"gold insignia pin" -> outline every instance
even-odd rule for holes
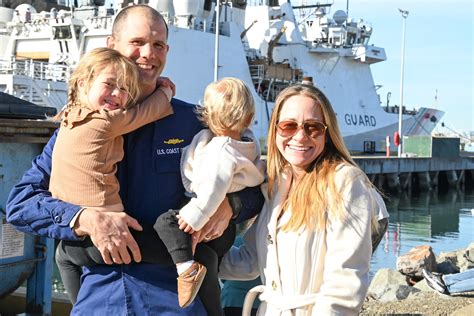
[[[164,141],[165,144],[172,145],[178,144],[184,142],[184,139],[181,139],[174,138]]]

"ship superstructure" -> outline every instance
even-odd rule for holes
[[[335,12],[330,17],[332,1],[298,7],[285,0],[236,1],[223,1],[219,9],[218,78],[230,76],[241,78],[251,87],[256,103],[257,113],[252,127],[263,146],[266,141],[269,120],[276,96],[285,87],[311,77],[315,85],[327,95],[337,113],[339,125],[350,150],[357,151],[382,150],[385,146],[385,135],[392,135],[398,128],[398,107],[381,106],[370,68],[372,64],[384,61],[386,56],[383,48],[369,44],[372,28],[361,20],[351,20],[342,9]],[[34,13],[31,6],[29,16],[10,11],[11,17],[0,31],[0,35],[9,37],[0,64],[0,90],[25,98],[38,104],[60,107],[66,103],[66,79],[83,53],[96,47],[105,46],[105,38],[110,34],[115,10],[90,2],[72,11],[64,10]],[[177,97],[192,103],[199,103],[206,85],[214,80],[216,47],[216,3],[208,0],[183,1],[179,0],[152,1],[148,4],[161,11],[169,25],[169,43],[171,52],[163,75],[171,78],[177,85]],[[422,108],[417,111],[404,112],[404,135],[430,134],[444,113],[435,109]],[[0,17],[9,9],[1,8]],[[303,9],[312,13],[303,15]]]

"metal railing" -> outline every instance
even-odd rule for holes
[[[264,65],[249,65],[249,68],[252,80],[253,79],[264,79],[265,74],[265,70]]]
[[[69,66],[53,64],[41,62],[36,62],[32,60],[0,60],[0,74],[20,75],[29,77],[35,80],[49,80],[61,82],[66,82],[69,78],[72,71]]]

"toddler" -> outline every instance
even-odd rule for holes
[[[245,188],[260,185],[264,179],[264,165],[260,158],[260,150],[258,143],[249,127],[253,119],[255,108],[251,93],[243,81],[235,78],[225,78],[217,82],[211,83],[205,90],[203,106],[198,109],[199,117],[208,128],[203,130],[194,137],[190,145],[184,148],[181,159],[181,171],[183,184],[191,200],[179,210],[171,210],[161,215],[157,220],[154,227],[176,265],[178,273],[178,296],[180,306],[186,307],[193,301],[206,274],[205,265],[194,261],[191,234],[204,226],[220,205],[227,193],[239,191]],[[207,292],[199,295],[210,315],[222,313],[220,306],[220,291],[217,282],[217,265],[213,265],[207,272],[214,275],[211,279],[216,281],[215,286],[206,286]],[[235,226],[231,223],[222,236],[205,244],[216,252],[217,257],[222,257],[233,244],[235,237]],[[209,294],[209,288],[217,289]]]

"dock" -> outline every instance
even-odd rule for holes
[[[354,160],[367,175],[374,185],[378,188],[385,191],[395,191],[414,192],[419,190],[424,191],[439,190],[443,191],[451,189],[463,189],[467,186],[471,188],[474,184],[474,153],[467,153],[455,158],[446,158],[438,157],[422,158],[370,156],[353,156]]]

